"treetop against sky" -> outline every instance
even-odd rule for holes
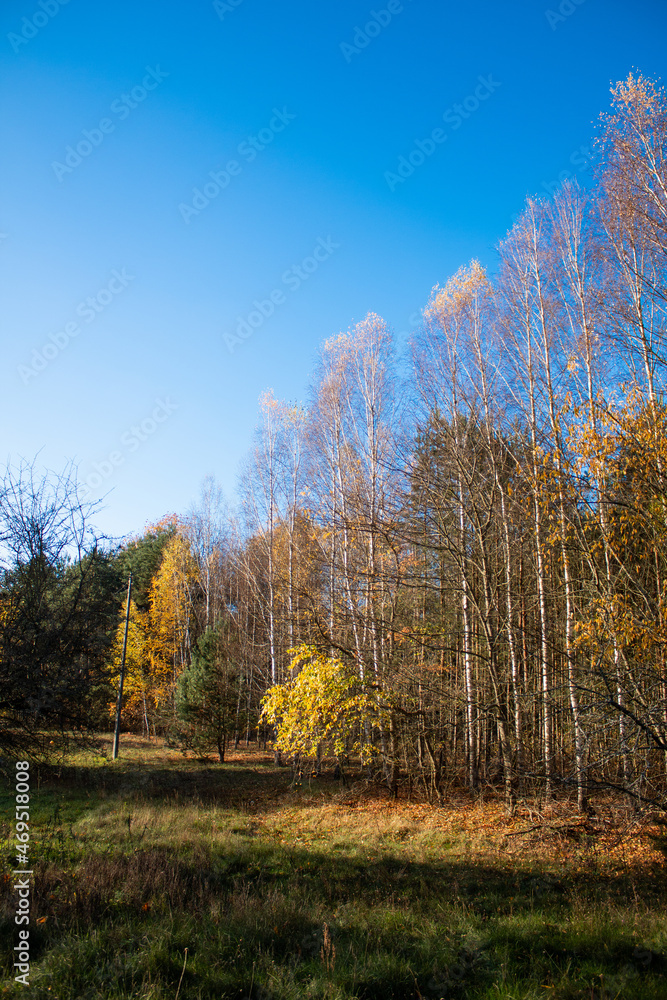
[[[530,0],[505,6],[486,0],[460,5],[393,0],[274,4],[267,0],[117,2],[111,7],[57,0],[7,1],[0,12],[0,52],[8,85],[2,111],[6,154],[0,165],[4,201],[0,221],[4,304],[3,399],[13,427],[5,453],[61,468],[73,458],[88,489],[108,497],[99,524],[109,533],[124,534],[170,510],[186,510],[205,474],[214,473],[233,498],[241,459],[251,444],[259,394],[271,386],[278,399],[305,400],[319,344],[375,312],[393,328],[400,353],[419,324],[431,290],[475,257],[491,273],[497,267],[496,250],[529,195],[548,195],[567,176],[589,185],[595,123],[609,104],[609,85],[634,69],[652,78],[667,77],[664,43],[667,12],[662,1]]]

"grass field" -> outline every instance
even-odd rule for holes
[[[2,796],[2,996],[66,1000],[141,998],[148,1000],[236,1000],[440,998],[667,1000],[667,912],[666,829],[645,817],[636,818],[612,803],[597,803],[594,819],[577,818],[570,803],[560,802],[541,812],[522,804],[510,821],[490,791],[483,801],[460,795],[439,809],[417,802],[394,802],[360,783],[343,789],[327,775],[293,790],[290,769],[273,767],[271,755],[252,750],[233,753],[225,765],[189,761],[153,742],[124,736],[118,762],[85,759],[33,785],[31,796],[31,857],[34,873],[30,922],[31,986],[14,983],[11,953],[18,939],[14,918],[13,790],[5,783]]]

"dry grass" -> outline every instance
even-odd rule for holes
[[[33,898],[34,984],[22,997],[172,999],[183,974],[179,1000],[320,997],[333,1000],[405,998],[527,998],[654,1000],[667,996],[664,828],[651,817],[637,817],[610,800],[595,802],[596,816],[580,818],[567,800],[542,808],[525,802],[507,819],[500,799],[490,793],[484,801],[461,794],[439,809],[417,802],[390,802],[384,793],[362,783],[342,789],[328,776],[294,790],[288,769],[274,769],[271,754],[241,750],[222,765],[187,761],[166,746],[135,737],[124,737],[119,762],[82,759],[42,783],[34,798],[32,839],[36,872]],[[13,947],[12,877],[4,878],[2,942]],[[11,865],[5,848],[5,875]]]

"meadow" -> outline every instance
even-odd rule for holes
[[[252,748],[232,752],[224,764],[186,759],[157,741],[124,736],[118,761],[83,754],[67,766],[35,773],[31,797],[31,858],[34,872],[30,921],[31,969],[29,987],[15,983],[11,954],[16,943],[12,788],[5,780],[2,792],[1,996],[47,1000],[302,1000],[386,1000],[390,998],[498,1000],[664,1000],[667,996],[667,830],[657,813],[632,812],[618,800],[596,800],[594,815],[577,816],[571,799],[561,798],[547,806],[525,800],[508,819],[499,796],[489,787],[476,796],[453,791],[441,808],[400,796],[397,802],[360,779],[343,786],[328,771],[295,787],[291,768],[275,768],[271,754]]]

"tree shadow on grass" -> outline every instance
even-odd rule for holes
[[[32,957],[49,970],[61,996],[74,996],[86,983],[84,996],[131,996],[148,978],[172,997],[182,970],[185,947],[190,952],[179,997],[265,1000],[300,995],[324,996],[336,987],[339,997],[379,1000],[394,998],[474,997],[505,981],[548,989],[548,995],[563,1000],[580,997],[659,998],[667,967],[666,957],[637,942],[630,925],[613,936],[595,921],[595,905],[590,906],[590,919],[576,934],[570,922],[572,895],[583,892],[586,883],[560,879],[516,864],[499,865],[444,859],[435,863],[407,860],[399,853],[369,858],[273,845],[245,839],[236,847],[213,845],[189,853],[165,848],[87,855],[77,867],[55,861],[36,866],[32,904]],[[624,877],[617,876],[589,887],[598,894],[597,907],[631,896]],[[5,883],[1,939],[11,955],[15,902],[10,884]],[[657,868],[650,874],[655,895],[665,892],[665,872]],[[117,993],[108,985],[115,975],[124,992]],[[73,956],[66,968],[56,956],[59,952]]]
[[[292,772],[287,768],[277,768],[259,762],[256,767],[241,763],[205,764],[183,760],[182,764],[167,763],[160,765],[126,762],[120,767],[96,767],[64,766],[44,772],[42,784],[45,791],[71,792],[77,794],[82,788],[91,794],[122,795],[126,798],[137,797],[154,802],[195,801],[248,811],[269,811],[274,810],[291,786]]]

